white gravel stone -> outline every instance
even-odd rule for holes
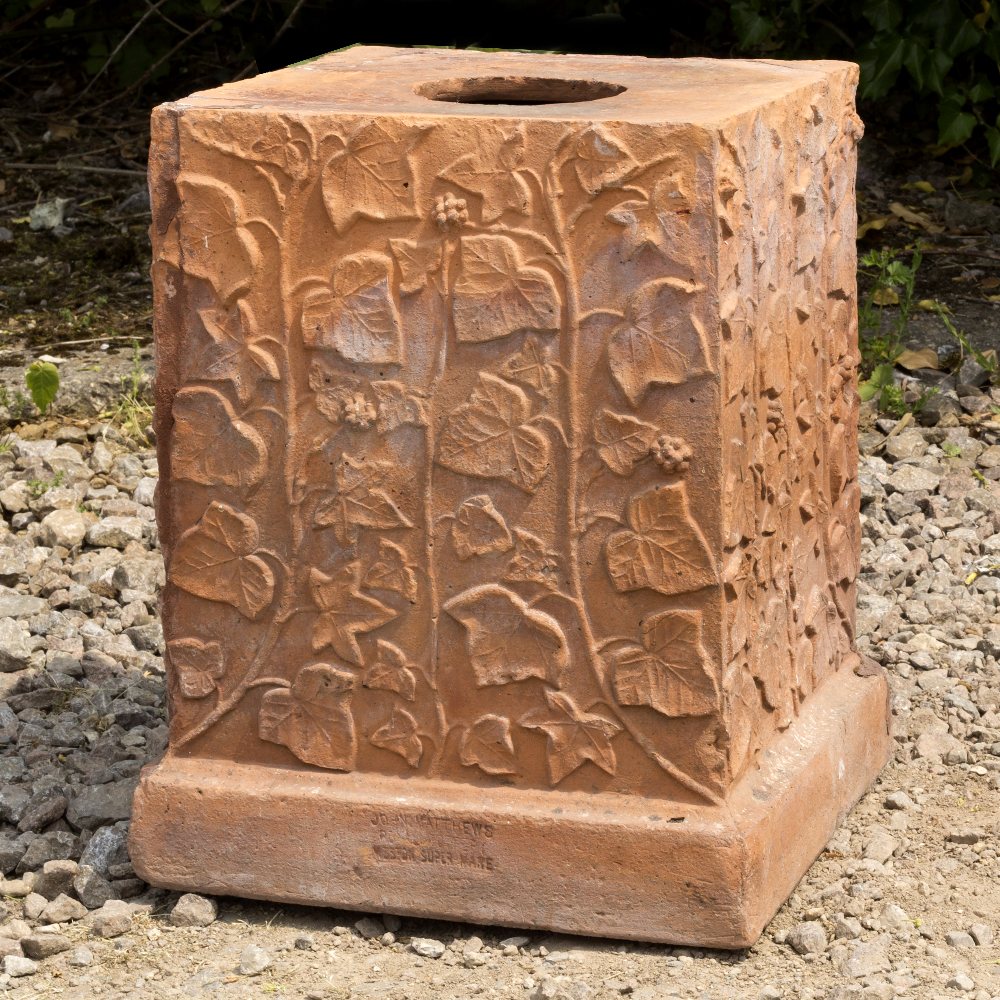
[[[413,938],[410,943],[411,950],[422,957],[433,959],[438,959],[445,953],[445,945],[439,940],[427,938]]]
[[[169,919],[174,926],[189,927],[202,927],[207,926],[214,922],[218,915],[218,905],[214,899],[195,894],[189,893],[181,896],[171,911]]]
[[[0,672],[12,672],[25,669],[30,665],[31,655],[34,649],[29,631],[19,622],[12,618],[1,618],[0,623]]]
[[[811,920],[802,922],[794,926],[787,934],[786,941],[799,955],[815,955],[823,953],[827,946],[827,936],[822,924],[818,921]]]
[[[92,518],[73,508],[66,508],[53,510],[42,519],[40,537],[41,541],[48,546],[60,545],[71,549],[81,544],[85,537]]]
[[[6,974],[12,978],[20,978],[35,975],[38,970],[38,966],[36,962],[28,958],[14,955],[9,955],[3,958],[3,969]]]
[[[272,965],[272,958],[266,950],[256,945],[251,944],[243,949],[238,966],[238,971],[241,975],[250,976],[258,975]]]
[[[123,550],[130,541],[141,542],[143,538],[144,522],[137,517],[125,516],[109,516],[102,519],[89,527],[86,534],[86,540],[89,545],[97,547],[111,547]]]
[[[85,967],[93,964],[94,958],[93,952],[87,946],[81,945],[73,949],[68,956],[67,961],[70,966],[79,967]]]

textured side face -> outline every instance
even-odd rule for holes
[[[831,98],[808,127],[792,98],[782,120],[755,118],[718,139],[701,130],[577,122],[310,116],[193,110],[159,119],[171,152],[154,185],[162,469],[161,523],[169,551],[165,608],[175,748],[242,761],[444,779],[470,784],[622,792],[687,801],[714,801],[833,660],[837,630],[826,625],[850,605],[850,567],[828,567],[830,554],[854,549],[836,533],[853,530],[849,466],[852,402],[829,399],[835,374],[853,363],[848,330],[830,354],[827,329],[837,308],[853,309],[834,202],[849,215],[854,199],[835,188],[852,166],[837,150],[845,111]]]
[[[768,115],[747,115],[726,131],[720,150],[717,207],[721,229],[719,272],[723,343],[722,436],[726,473],[723,510],[727,664],[724,683],[732,771],[736,776],[747,767],[757,749],[790,724],[804,700],[839,664],[854,642],[855,581],[860,547],[857,476],[855,147],[862,130],[854,111],[855,73],[841,70],[805,99],[787,101]]]

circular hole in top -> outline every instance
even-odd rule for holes
[[[431,100],[455,103],[485,105],[540,105],[578,103],[616,96],[627,89],[623,86],[602,81],[516,76],[498,77],[457,78],[426,83],[415,87],[416,94]]]

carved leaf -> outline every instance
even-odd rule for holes
[[[513,211],[524,216],[528,214],[531,197],[530,186],[516,171],[524,162],[524,131],[519,127],[504,135],[499,145],[489,139],[480,143],[480,151],[464,155],[447,167],[440,175],[441,179],[452,182],[466,191],[482,196],[482,222],[489,225],[499,219],[505,211]]]
[[[677,171],[659,179],[647,198],[624,201],[605,215],[610,221],[625,227],[622,252],[623,259],[631,260],[645,248],[654,249],[668,259],[676,258],[679,249],[690,244],[689,229],[693,201],[684,189],[681,171]]]
[[[346,662],[361,665],[362,659],[357,636],[377,629],[397,616],[395,610],[360,592],[361,563],[355,560],[329,576],[314,568],[310,571],[309,582],[313,602],[320,612],[313,627],[312,646],[314,652],[329,646]]]
[[[252,425],[237,418],[227,399],[215,389],[195,387],[180,390],[174,398],[173,415],[171,470],[175,478],[192,481],[203,485],[248,487],[258,484],[266,472],[267,448],[264,439]]]
[[[198,699],[206,697],[216,689],[218,680],[223,676],[224,670],[223,656],[219,643],[212,641],[206,642],[193,638],[174,640],[168,644],[169,661],[175,672],[181,693],[187,698]]]
[[[689,512],[685,484],[679,481],[640,494],[629,502],[628,521],[632,529],[614,533],[608,540],[606,550],[608,568],[616,589],[625,592],[649,587],[668,596],[693,591],[717,581],[716,568],[704,537]]]
[[[698,287],[670,278],[647,283],[632,297],[624,320],[612,333],[608,346],[608,358],[611,374],[633,407],[641,401],[652,384],[678,384],[706,371],[707,350],[702,327],[692,313],[690,298]]]
[[[494,583],[471,588],[446,602],[443,608],[467,629],[466,646],[474,672],[477,687],[499,685],[534,677],[558,687],[561,673],[568,661],[567,643],[561,627],[553,617],[530,607],[514,592]]]
[[[477,766],[487,774],[513,774],[517,772],[510,722],[506,717],[490,714],[481,717],[464,732],[459,749],[461,762],[465,766]]]
[[[386,723],[372,733],[370,740],[374,746],[390,751],[404,758],[411,768],[416,768],[419,764],[424,749],[417,733],[417,724],[414,718],[405,710],[394,706]]]
[[[257,618],[273,599],[275,582],[272,570],[262,558],[255,554],[259,544],[259,532],[257,524],[249,515],[238,512],[229,506],[214,500],[208,507],[199,522],[181,536],[173,553],[170,566],[170,579],[177,586],[199,597],[229,604],[250,620]]]
[[[379,433],[387,433],[403,425],[423,427],[428,426],[429,418],[428,404],[425,396],[410,389],[399,381],[373,381],[370,386],[377,401],[376,427]]]
[[[400,272],[400,293],[411,294],[421,290],[426,286],[429,275],[440,270],[442,262],[442,243],[438,241],[421,242],[405,239],[389,239],[389,246]]]
[[[530,402],[522,389],[487,373],[482,373],[468,402],[456,408],[448,417],[441,434],[437,461],[456,472],[477,477],[505,479],[526,492],[533,493],[548,471],[550,452],[548,439],[539,431],[525,423],[530,414]]]
[[[343,545],[353,544],[357,539],[360,527],[383,529],[412,528],[412,523],[399,509],[390,494],[402,491],[402,478],[406,472],[392,463],[385,461],[358,459],[343,453],[337,465],[335,475],[337,493],[322,504],[316,515],[316,523],[333,527],[338,540]]]
[[[502,377],[529,387],[540,393],[544,397],[548,397],[557,380],[557,370],[550,362],[548,348],[542,346],[535,337],[529,337],[525,341],[522,349],[507,359],[499,369],[499,373]]]
[[[701,611],[668,611],[643,620],[641,636],[642,644],[623,648],[614,658],[614,682],[616,696],[620,704],[630,706],[647,706],[669,717],[710,715],[717,708],[718,694],[716,682],[709,669],[708,659],[701,640]]]
[[[726,697],[729,739],[728,754],[732,780],[738,778],[752,759],[759,746],[759,726],[762,709],[760,692],[749,670],[742,663]]]
[[[786,669],[790,662],[791,637],[789,631],[789,618],[787,602],[784,597],[779,595],[770,600],[764,614],[761,634],[753,650],[752,670],[761,686],[765,703],[779,714],[778,726],[782,728],[790,722],[792,709],[789,680],[791,672]]]
[[[328,213],[338,231],[342,231],[361,216],[373,219],[402,219],[415,217],[415,186],[410,160],[411,150],[426,129],[382,119],[360,125],[347,138],[344,149],[333,156],[322,171],[322,194]]]
[[[599,446],[598,454],[610,470],[621,476],[629,476],[638,463],[648,457],[650,448],[660,433],[655,426],[631,416],[615,413],[605,408],[596,413],[593,426],[594,439]]]
[[[733,439],[730,443],[732,459],[730,463],[730,470],[727,474],[723,494],[723,521],[725,528],[724,542],[727,547],[739,545],[744,539],[748,541],[754,537],[756,516],[754,492],[754,479],[746,459],[746,446],[739,439]]]
[[[535,582],[552,589],[558,589],[559,560],[556,553],[546,550],[544,543],[536,536],[522,529],[514,528],[515,539],[514,554],[508,563],[502,579],[512,582]]]
[[[377,659],[365,672],[362,683],[366,688],[392,691],[411,702],[415,700],[416,680],[403,651],[392,643],[385,640],[380,639],[376,641]]]
[[[356,753],[356,732],[349,704],[353,694],[355,677],[350,671],[325,664],[314,664],[300,669],[290,689],[269,690],[263,697],[258,716],[258,734],[261,739],[284,746],[303,762],[336,771],[353,770]]]
[[[513,545],[511,535],[503,516],[496,508],[488,495],[477,495],[467,499],[459,506],[452,529],[452,538],[457,555],[463,560],[492,553],[508,551]]]
[[[557,784],[587,761],[591,761],[610,775],[615,775],[617,763],[611,741],[622,729],[618,723],[599,714],[580,710],[570,697],[561,692],[546,690],[545,695],[549,708],[536,710],[519,720],[522,727],[544,731],[548,737],[547,760],[550,779],[553,785]]]
[[[338,426],[345,420],[345,404],[363,389],[363,382],[355,377],[345,375],[341,372],[323,356],[316,356],[310,363],[308,375],[308,387],[315,393],[314,402],[317,409],[327,420]],[[329,437],[324,436],[324,443],[330,441]]]
[[[382,537],[379,541],[378,557],[364,575],[363,585],[366,589],[389,591],[399,593],[411,602],[416,601],[417,589],[417,577],[412,565],[408,563],[406,553],[402,547]]]
[[[522,264],[515,242],[508,237],[496,235],[464,237],[461,246],[461,273],[454,286],[453,311],[456,338],[462,342],[485,342],[523,331],[548,332],[558,329],[560,321],[560,306],[553,278],[544,270]]]
[[[200,349],[181,352],[182,373],[186,380],[231,381],[240,403],[247,404],[261,380],[276,381],[280,379],[280,371],[273,355],[261,345],[266,339],[258,336],[256,323],[250,305],[243,299],[230,308],[214,307],[199,310],[198,314],[209,339]]]
[[[239,292],[248,288],[253,274],[259,269],[262,257],[257,242],[245,227],[245,218],[236,191],[225,183],[207,175],[181,173],[177,182],[182,204],[181,214],[184,252],[184,270],[189,275],[208,280],[224,302],[228,302]]]
[[[333,275],[332,288],[316,289],[305,298],[302,314],[303,341],[307,347],[335,349],[345,360],[369,364],[398,364],[403,362],[403,346],[399,315],[391,284],[389,259],[382,254],[366,253],[345,258],[339,262]]]
[[[624,176],[635,164],[634,158],[601,127],[596,125],[588,128],[579,136],[575,146],[575,156],[573,161],[577,177],[584,190],[591,194],[595,194],[606,188],[617,186]]]

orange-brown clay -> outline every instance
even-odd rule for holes
[[[360,47],[156,109],[151,157],[158,369],[159,523],[169,571],[163,611],[171,696],[171,749],[138,790],[131,845],[137,871],[156,885],[660,941],[739,947],[751,943],[889,754],[885,681],[852,652],[859,547],[855,371],[855,67],[847,64],[536,56]]]

